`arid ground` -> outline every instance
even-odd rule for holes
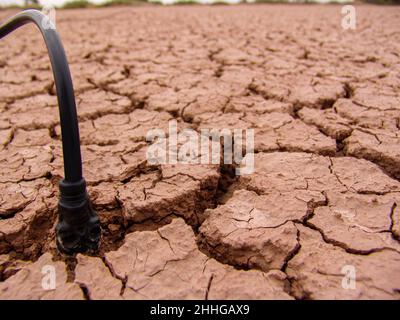
[[[100,252],[95,255],[61,256],[55,248],[54,229],[57,217],[58,183],[63,176],[59,120],[53,78],[45,46],[40,34],[33,25],[23,27],[0,42],[0,299],[106,299],[350,299],[400,299],[400,7],[357,6],[357,30],[344,30],[341,26],[341,6],[263,5],[238,6],[149,6],[57,11],[56,24],[65,46],[76,90],[85,176],[94,205],[101,218],[103,232]],[[255,129],[255,169],[252,175],[235,176],[235,164],[181,164],[151,165],[146,160],[146,134],[152,127],[167,130],[170,119],[177,119],[179,128]],[[47,291],[42,285],[44,267],[50,265],[56,269],[56,288]],[[16,11],[0,11],[0,19],[12,15]]]

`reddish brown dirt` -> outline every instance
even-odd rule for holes
[[[22,298],[39,299],[190,299],[353,299],[400,298],[400,76],[400,9],[391,7],[357,6],[357,29],[353,31],[341,29],[340,6],[249,5],[208,7],[138,7],[57,11],[57,27],[62,37],[70,63],[78,105],[85,176],[94,205],[101,218],[103,237],[99,255],[64,258],[55,251],[54,238],[58,190],[56,185],[63,175],[58,114],[53,80],[45,47],[40,35],[32,26],[27,26],[0,41],[0,299]],[[146,134],[152,127],[166,130],[170,119],[177,119],[179,128],[255,128],[255,169],[254,174],[234,177],[234,167],[225,165],[150,165],[146,160]],[[57,275],[55,290],[42,289],[42,266],[53,265]],[[344,267],[355,267],[355,288],[343,287]],[[13,11],[0,11],[0,19],[10,15]]]

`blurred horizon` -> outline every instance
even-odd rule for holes
[[[249,2],[247,3],[258,2],[255,0],[248,0],[244,1],[240,0],[149,0],[146,2],[159,2],[157,3],[167,4],[186,3],[190,2],[202,4],[224,3],[231,4],[237,4],[241,2]],[[68,3],[72,3],[74,0],[37,0],[41,6],[50,6],[61,7]],[[290,0],[284,1],[278,1],[283,2],[293,3],[297,2],[301,3],[304,2],[327,3],[335,2],[336,3],[346,3],[353,2],[353,0],[304,0],[300,1],[294,0]],[[27,1],[25,0],[0,0],[0,7],[4,7],[16,5],[19,6],[24,6]],[[85,0],[82,2],[88,2],[95,5],[99,5],[111,2],[114,0]],[[143,0],[140,2],[145,2],[147,1]],[[80,2],[80,0],[76,0],[75,1]]]

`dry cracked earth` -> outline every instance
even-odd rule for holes
[[[57,215],[58,183],[63,175],[59,120],[53,78],[43,40],[34,26],[26,26],[0,41],[0,299],[400,299],[400,108],[400,9],[395,7],[357,6],[357,30],[342,30],[340,6],[251,5],[245,6],[124,7],[58,11],[56,23],[67,53],[76,90],[85,176],[91,197],[102,222],[102,243],[97,255],[60,256],[55,247],[54,232]],[[150,165],[146,160],[146,134],[152,127],[166,130],[170,119],[177,119],[179,128],[255,129],[255,169],[252,175],[235,176],[235,165],[215,164]],[[47,265],[55,266],[56,289],[42,289],[43,268]],[[350,266],[355,272],[355,287],[347,287],[345,270]],[[0,11],[0,19],[10,16],[14,11]]]

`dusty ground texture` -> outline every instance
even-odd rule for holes
[[[63,177],[58,112],[52,76],[44,42],[34,26],[26,26],[0,42],[0,299],[22,298],[43,299],[190,299],[341,299],[400,298],[400,49],[400,8],[367,6],[357,7],[357,30],[347,32],[341,28],[340,6],[310,6],[257,5],[253,6],[108,8],[57,12],[57,26],[66,49],[76,90],[85,175],[95,207],[101,217],[103,236],[100,252],[96,256],[79,255],[69,258],[60,256],[54,248],[54,230],[58,192],[57,183]],[[255,172],[235,178],[233,165],[150,165],[146,160],[146,134],[152,127],[166,130],[170,119],[177,119],[179,128],[255,128]],[[56,289],[43,290],[43,267],[51,265],[56,272]],[[355,270],[355,287],[349,286],[346,270]],[[0,18],[12,15],[13,11],[1,11]]]

